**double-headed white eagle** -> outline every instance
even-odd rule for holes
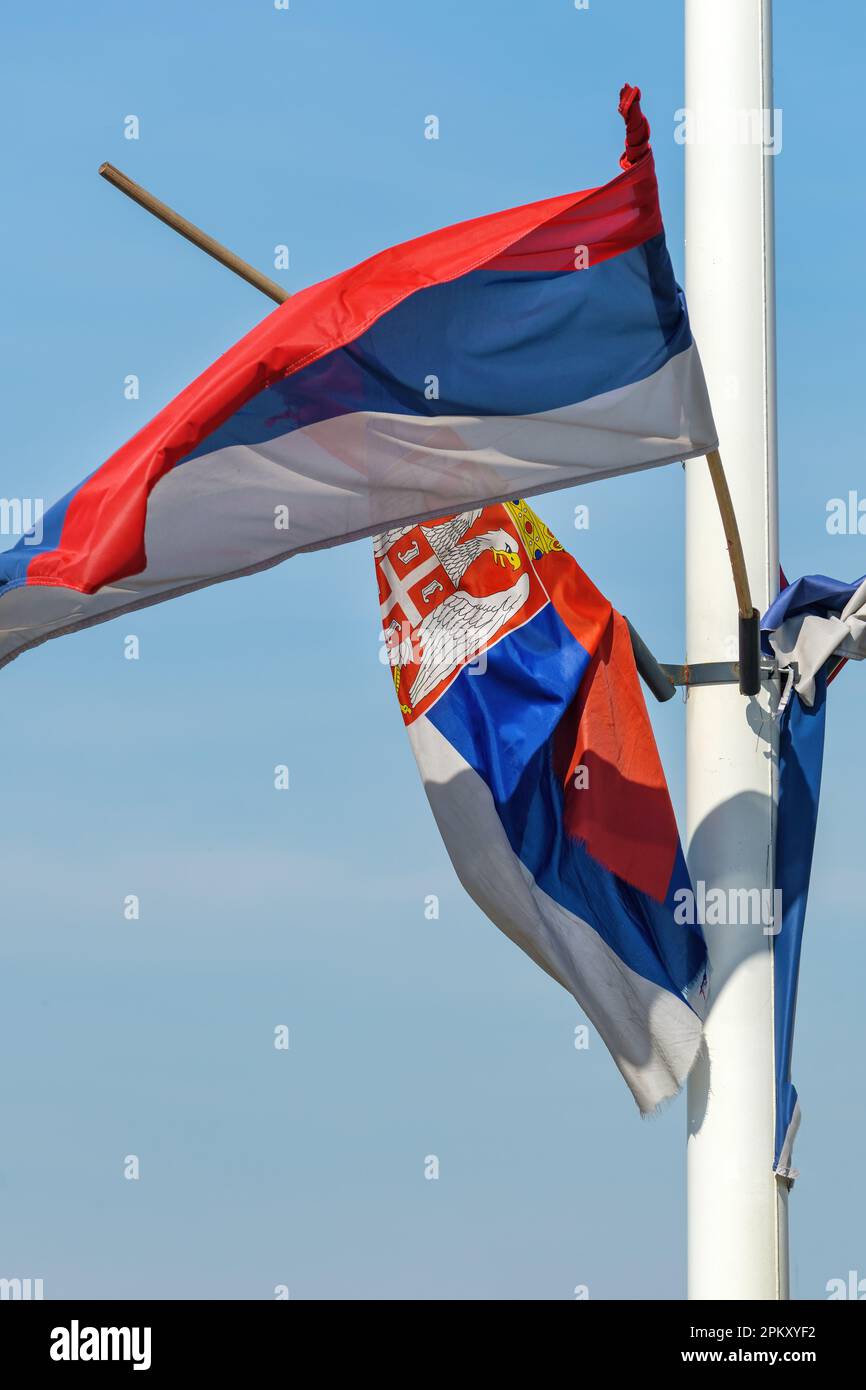
[[[410,702],[414,708],[444,680],[462,665],[487,647],[495,635],[528,600],[530,588],[529,575],[524,571],[511,587],[496,593],[477,597],[458,587],[469,568],[484,551],[493,551],[502,564],[517,569],[521,562],[515,538],[503,529],[491,530],[465,540],[466,534],[482,513],[479,509],[460,514],[438,525],[424,525],[420,528],[456,590],[423,617],[414,634],[416,650],[420,651],[420,665],[410,691]],[[383,559],[395,544],[417,528],[412,526],[394,528],[375,537],[373,542],[376,558]]]

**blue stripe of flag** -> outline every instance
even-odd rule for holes
[[[578,272],[474,271],[458,279],[418,291],[384,314],[360,337],[256,395],[187,457],[195,458],[232,445],[257,445],[331,418],[362,411],[433,417],[530,415],[571,405],[647,378],[692,344],[687,315],[661,233],[641,246]]]

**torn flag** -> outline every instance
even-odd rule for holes
[[[791,1078],[799,968],[820,797],[826,714],[827,686],[845,660],[866,657],[866,577],[849,583],[812,574],[786,585],[760,622],[765,653],[776,656],[784,684],[779,707],[779,765],[776,846],[776,888],[781,892],[782,914],[781,927],[773,942],[776,1109],[774,1171],[791,1182],[799,1174],[793,1164],[793,1145],[800,1121],[800,1104]]]
[[[809,707],[815,700],[817,674],[831,661],[830,673],[846,659],[860,660],[866,657],[866,576],[852,582],[838,581],[823,575],[809,575],[784,588],[761,621],[762,641],[767,654],[775,656],[786,685],[782,700],[786,705],[792,688]]]
[[[701,1041],[701,1022],[685,991],[705,971],[706,953],[701,928],[674,920],[675,908],[691,890],[671,803],[637,675],[626,624],[524,501],[512,501],[411,526],[393,528],[373,539],[383,627],[400,708],[435,818],[459,878],[469,894],[496,925],[574,996],[603,1039],[644,1114],[675,1094],[688,1074]]]

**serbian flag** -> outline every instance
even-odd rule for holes
[[[707,951],[693,912],[674,913],[688,901],[690,886],[674,815],[636,672],[627,625],[524,501],[511,501],[381,533],[374,541],[383,629],[399,704],[433,812],[459,879],[483,912],[551,976],[571,992],[602,1037],[644,1114],[677,1092],[693,1064],[701,1039],[701,1020],[686,998],[687,988],[702,981]]]
[[[370,535],[406,523],[703,454],[717,443],[702,371],[665,243],[652,154],[637,89],[625,88],[620,99],[628,138],[619,176],[602,187],[562,195],[469,221],[392,248],[289,299],[208,369],[112,457],[46,513],[41,526],[0,557],[0,665],[49,638],[218,582],[262,570],[296,554]]]

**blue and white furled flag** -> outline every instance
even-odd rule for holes
[[[794,1026],[799,966],[820,795],[827,688],[846,660],[866,658],[866,576],[849,584],[815,574],[785,587],[761,621],[764,652],[777,658],[784,684],[780,707],[779,796],[776,843],[776,888],[781,891],[782,915],[781,929],[774,939],[776,1077],[775,1171],[782,1177],[793,1179],[797,1174],[792,1161],[792,1146],[801,1115],[791,1076]]]
[[[765,650],[776,657],[785,682],[782,700],[785,705],[794,689],[808,707],[814,703],[817,674],[830,663],[830,674],[847,659],[861,660],[866,656],[866,576],[848,583],[820,575],[804,576],[785,588],[768,611],[762,623]]]

